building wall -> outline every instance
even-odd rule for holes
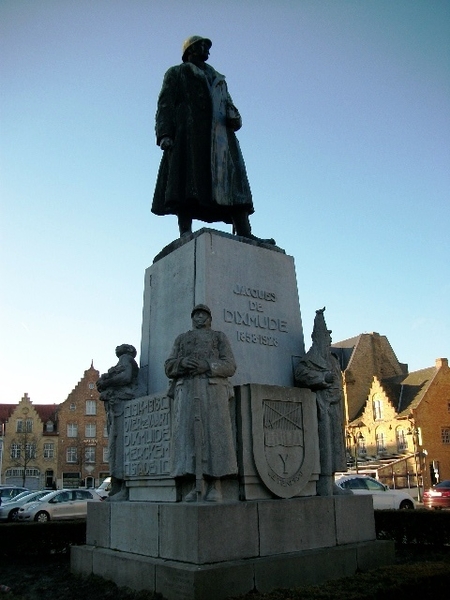
[[[55,422],[53,431],[46,431],[46,423],[41,419],[38,410],[32,403],[29,397],[25,394],[5,424],[4,449],[2,464],[2,483],[16,485],[24,485],[30,489],[41,489],[52,486],[56,479],[58,440]],[[24,460],[25,444],[33,444],[35,448],[35,456]],[[25,423],[30,422],[31,431],[26,431],[26,424],[24,433],[16,430],[18,421]],[[12,458],[12,444],[20,446],[20,458]],[[53,453],[47,451],[48,458],[44,452],[44,444],[53,444]],[[22,473],[25,468],[25,481]]]
[[[60,404],[58,414],[60,435],[59,440],[58,463],[58,487],[75,487],[79,486],[96,487],[109,473],[109,467],[105,459],[105,452],[108,446],[108,439],[106,435],[106,413],[95,384],[99,377],[99,373],[92,365],[91,368],[85,371],[83,377],[72,391],[64,402]],[[95,406],[95,414],[88,414],[87,407]],[[76,452],[76,458],[72,455],[68,456],[69,448],[74,448]],[[95,432],[86,430],[90,427],[95,428]],[[95,456],[89,456],[90,451]]]
[[[450,370],[447,359],[436,359],[436,366],[437,372],[421,402],[413,412],[414,421],[420,432],[418,439],[422,462],[425,489],[434,483],[431,471],[434,461],[439,462],[439,480],[450,479]],[[447,430],[447,435],[443,435],[443,429]],[[448,440],[446,444],[443,440]]]

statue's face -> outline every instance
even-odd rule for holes
[[[203,310],[196,310],[192,317],[193,327],[197,329],[204,328],[210,328],[211,324],[211,319],[210,314]]]
[[[195,59],[203,61],[207,61],[209,57],[209,44],[205,40],[201,40],[196,42],[189,47],[188,52],[188,61],[192,61],[192,59]]]

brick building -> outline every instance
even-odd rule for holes
[[[108,465],[108,440],[106,428],[106,413],[95,384],[99,377],[99,373],[92,365],[86,372],[64,402],[59,405],[58,410],[59,433],[58,456],[58,487],[76,487],[80,486],[95,487],[109,474]]]
[[[350,468],[376,472],[380,479],[392,487],[412,487],[427,488],[438,480],[450,479],[450,371],[447,358],[436,359],[435,366],[410,373],[406,365],[399,362],[386,337],[372,332],[333,344],[333,351],[339,359],[343,375],[347,420],[348,464]]]

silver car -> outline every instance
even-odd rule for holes
[[[51,492],[44,496],[38,501],[29,503],[21,507],[17,515],[19,521],[31,521],[46,522],[50,520],[86,518],[87,514],[87,501],[94,501],[100,502],[103,499],[93,490],[84,489],[65,489]]]
[[[16,521],[19,508],[29,502],[38,500],[49,493],[49,490],[42,490],[33,492],[25,491],[16,496],[12,499],[3,503],[0,507],[0,521]]]
[[[335,483],[343,490],[350,490],[357,495],[371,495],[373,500],[374,509],[415,509],[415,504],[413,499],[406,491],[395,489],[391,489],[386,485],[367,475],[348,475],[338,478]]]

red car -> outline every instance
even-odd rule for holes
[[[445,508],[450,508],[450,480],[445,480],[435,485],[426,491],[424,491],[423,498],[423,503],[425,507],[430,508],[438,509]]]

